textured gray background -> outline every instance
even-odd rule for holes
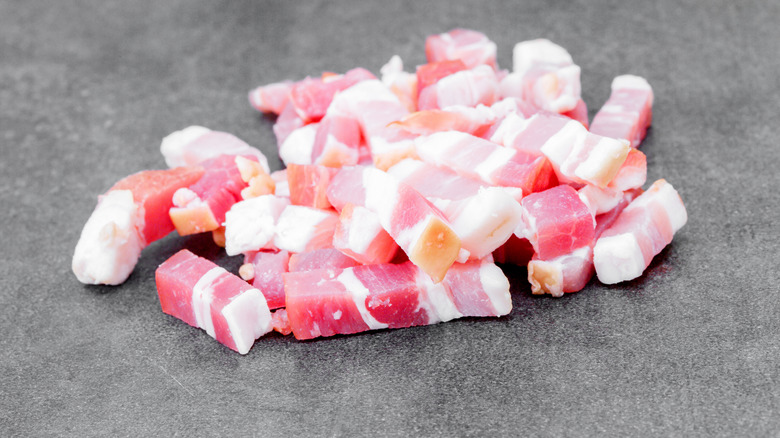
[[[758,436],[780,434],[780,352],[778,251],[780,67],[780,3],[773,1],[501,1],[482,2],[408,1],[303,2],[289,1],[1,1],[0,6],[0,201],[3,229],[0,274],[0,435],[202,435],[225,434],[268,436],[335,435],[567,435]],[[646,76],[656,91],[654,124],[642,149],[648,156],[649,178],[666,177],[683,196],[691,219],[641,279],[608,288],[593,281],[583,292],[560,299],[531,297],[522,269],[512,269],[514,311],[501,319],[468,319],[432,326],[302,342],[276,335],[261,339],[247,356],[236,355],[199,331],[160,312],[153,279],[154,268],[181,247],[194,248],[234,268],[238,262],[208,248],[205,239],[170,236],[145,250],[141,263],[126,284],[116,288],[82,286],[70,272],[70,259],[81,228],[100,194],[125,174],[165,166],[157,148],[162,136],[194,123],[233,133],[267,152],[278,169],[270,120],[249,109],[245,93],[255,85],[363,66],[375,72],[396,52],[412,67],[424,61],[424,36],[460,26],[481,30],[498,44],[500,65],[510,68],[512,46],[522,40],[545,36],[567,48],[582,68],[583,95],[593,114],[608,96],[611,77],[628,72]]]

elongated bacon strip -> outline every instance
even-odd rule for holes
[[[209,335],[227,347],[243,354],[247,353],[256,339],[272,330],[271,315],[267,303],[261,292],[251,286],[243,280],[208,260],[197,256],[186,250],[181,250],[158,267],[155,274],[157,288],[163,312],[182,320],[188,324],[203,329]]]
[[[371,330],[431,324],[465,316],[501,316],[511,312],[511,298],[509,294],[509,283],[502,271],[490,262],[477,261],[455,266],[440,284],[433,283],[430,278],[412,263],[361,265],[345,269],[327,269],[285,274],[284,278],[287,297],[287,311],[292,332],[297,339],[311,339],[316,337],[355,333]]]
[[[590,131],[606,137],[628,140],[633,148],[638,148],[645,136],[646,132],[652,121],[652,107],[654,98],[652,88],[644,78],[631,75],[623,75],[615,78],[612,83],[610,97],[594,118]]]

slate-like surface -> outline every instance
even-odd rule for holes
[[[772,1],[418,1],[297,2],[293,1],[1,1],[0,6],[0,212],[3,227],[0,275],[0,436],[70,435],[441,436],[527,435],[542,436],[760,436],[780,433],[779,214],[780,114],[780,3]],[[98,195],[127,173],[165,166],[157,149],[162,136],[195,123],[232,133],[270,153],[272,167],[279,168],[270,120],[248,108],[246,91],[259,84],[363,66],[375,72],[395,53],[411,67],[424,62],[424,36],[462,26],[482,31],[498,44],[500,65],[510,67],[513,43],[544,36],[566,47],[582,69],[583,95],[593,114],[607,98],[612,77],[626,72],[645,76],[656,90],[654,124],[642,149],[648,155],[649,179],[669,179],[685,200],[691,219],[640,280],[609,287],[593,282],[581,293],[559,299],[532,297],[519,269],[511,270],[515,309],[501,319],[467,319],[438,325],[303,342],[273,334],[259,341],[247,356],[236,355],[204,334],[160,312],[153,279],[154,268],[180,247],[191,247],[234,268],[238,262],[208,248],[207,238],[168,238],[149,247],[132,277],[121,287],[86,287],[77,282],[69,269],[73,247]]]

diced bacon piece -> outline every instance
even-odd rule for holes
[[[532,294],[549,294],[555,297],[561,297],[565,293],[577,292],[583,289],[593,276],[594,270],[592,260],[592,247],[588,245],[548,261],[537,259],[531,260],[528,265],[528,279],[531,284]]]
[[[338,224],[335,230],[333,238],[333,246],[359,263],[365,264],[388,263],[394,258],[398,246],[383,228],[376,214],[364,207],[351,204],[346,204],[341,211]]]
[[[420,135],[426,135],[442,131],[456,131],[465,132],[477,136],[481,136],[492,126],[496,119],[492,111],[483,105],[472,108],[464,106],[451,106],[444,110],[439,109],[418,111],[405,116],[402,120],[392,123],[407,132]]]
[[[628,153],[626,159],[621,166],[616,176],[609,183],[608,187],[623,191],[644,186],[647,176],[647,159],[645,154],[636,149],[631,149]]]
[[[563,112],[560,114],[569,118],[579,122],[587,129],[589,128],[588,111],[587,105],[583,99],[579,99],[577,103],[573,109],[569,111]]]
[[[630,147],[627,141],[613,139],[596,135],[589,132],[576,122],[572,122],[583,130],[570,129],[575,125],[567,125],[550,139],[543,144],[541,151],[550,161],[558,176],[559,180],[570,181],[582,184],[592,184],[599,187],[606,187],[615,177],[626,159]]]
[[[328,110],[328,113],[354,118],[360,125],[363,136],[370,150],[374,165],[381,169],[386,169],[401,159],[414,156],[414,149],[413,136],[395,127],[387,125],[402,118],[410,112],[393,93],[378,80],[364,80],[337,94]]]
[[[638,148],[645,136],[646,132],[652,121],[652,107],[654,98],[652,88],[644,78],[632,75],[623,75],[614,78],[611,87],[611,94],[608,100],[595,116],[591,128],[591,132],[607,137],[627,140],[631,143],[631,147]]]
[[[292,102],[288,102],[277,118],[272,128],[277,140],[277,146],[281,152],[282,147],[287,139],[292,133],[307,124],[299,115],[298,115]]]
[[[417,93],[418,91],[417,98],[424,89],[436,83],[443,78],[460,71],[467,70],[468,68],[462,61],[457,59],[455,60],[447,60],[425,64],[417,67],[416,71]]]
[[[443,282],[449,289],[458,312],[466,316],[499,316],[506,315],[511,311],[512,303],[509,291],[510,287],[508,279],[499,267],[486,259],[454,264],[448,272]]]
[[[289,272],[298,272],[309,271],[319,269],[342,269],[359,265],[356,261],[335,248],[322,248],[314,250],[290,255],[289,266]]]
[[[289,335],[292,331],[286,309],[279,309],[272,313],[272,324],[273,330],[285,336]]]
[[[545,261],[536,257],[528,262],[528,279],[532,287],[532,294],[549,294],[555,297],[559,297],[566,293],[578,292],[584,288],[592,277],[595,271],[593,261],[593,247],[595,240],[591,245],[585,246],[551,260]],[[611,226],[626,206],[641,193],[641,189],[634,189],[623,193],[621,198],[612,209],[595,217],[595,239],[598,239],[604,230]]]
[[[437,62],[447,60],[460,60],[466,64],[469,69],[484,64],[497,69],[496,55],[498,46],[481,32],[468,29],[457,28],[445,33],[428,36],[425,43],[425,51],[428,62]]]
[[[421,195],[411,187],[398,181],[383,171],[373,168],[364,168],[362,184],[365,189],[365,207],[377,214],[382,226],[393,238],[413,263],[429,275],[436,282],[440,282],[449,267],[457,258],[461,248],[460,241],[443,214]]]
[[[481,259],[489,255],[504,243],[512,234],[521,221],[522,215],[522,209],[519,203],[502,188],[498,187],[489,187],[481,190],[478,194],[459,201],[454,201],[441,208],[461,242],[462,248],[469,252],[469,259]]]
[[[174,192],[197,181],[203,175],[203,167],[179,167],[166,170],[148,170],[131,175],[119,181],[103,195],[99,196],[97,206],[85,224],[75,249],[72,261],[72,270],[80,282],[87,284],[102,284],[115,285],[123,283],[129,276],[137,263],[143,248],[174,230],[173,224],[168,216],[168,211],[172,204],[171,199]]]
[[[382,83],[399,98],[400,102],[405,106],[408,111],[413,112],[417,110],[416,104],[418,95],[417,88],[417,75],[414,73],[410,73],[403,70],[403,62],[398,55],[394,55],[380,70]]]
[[[172,199],[174,206],[168,212],[177,232],[181,235],[186,235],[215,230],[221,226],[225,219],[225,214],[233,204],[241,200],[241,191],[248,186],[242,178],[236,162],[237,157],[232,155],[221,155],[201,163],[205,170],[202,177],[194,184],[187,188],[180,188],[174,194]]]
[[[592,244],[594,238],[595,222],[587,206],[582,202],[573,188],[566,185],[561,185],[545,191],[529,195],[522,200],[523,214],[523,223],[517,233],[519,237],[525,237],[529,239],[539,259],[544,260],[551,260],[562,255],[567,254],[578,248]]]
[[[295,205],[289,205],[283,210],[276,223],[276,231],[273,243],[278,249],[296,253],[332,246],[333,233],[338,222],[338,215],[331,210],[325,210]]]
[[[521,188],[525,194],[544,190],[558,184],[550,162],[544,157],[501,146],[484,139],[455,131],[432,134],[428,136],[419,137],[416,141],[418,155],[425,161],[435,165],[449,167],[461,175],[479,179],[491,185]]]
[[[336,167],[355,165],[359,162],[361,139],[360,124],[353,118],[335,114],[325,116],[318,125],[312,148],[311,163],[325,166]]]
[[[245,257],[245,264],[241,266],[244,272],[240,272],[243,279],[251,282],[252,286],[261,291],[266,300],[268,306],[271,310],[285,306],[284,284],[282,275],[288,271],[288,265],[290,256],[287,251],[260,251],[251,253]]]
[[[241,201],[233,205],[225,216],[225,250],[228,255],[234,255],[264,249],[274,249],[274,238],[276,234],[276,224],[281,214],[290,203],[288,199],[272,195],[265,195]]]
[[[631,202],[622,212],[613,225],[604,231],[594,247],[594,263],[599,280],[607,285],[638,278],[649,265],[653,257],[672,241],[673,236],[687,221],[687,211],[677,191],[665,180],[659,179],[650,188]]]
[[[346,204],[365,205],[365,199],[366,193],[362,183],[364,166],[342,167],[332,178],[327,188],[326,193],[329,202],[337,211],[341,211]]]
[[[504,243],[513,232],[521,220],[521,208],[518,202],[522,197],[522,189],[514,190],[510,188],[488,186],[482,182],[459,175],[455,172],[420,161],[407,159],[396,164],[388,170],[389,174],[404,183],[408,184],[424,196],[442,211],[461,241],[461,246],[469,253],[468,258],[482,258]]]
[[[513,234],[507,241],[492,253],[495,263],[510,264],[520,266],[526,266],[532,258],[534,254],[534,248],[528,239],[519,237]]]
[[[480,189],[491,186],[483,181],[461,175],[446,167],[440,167],[423,161],[411,159],[405,159],[388,169],[387,173],[398,180],[409,185],[435,204],[438,199],[453,201],[466,199],[479,193]],[[521,192],[518,197],[518,199],[522,198]]]
[[[211,130],[201,126],[191,126],[182,130],[171,133],[162,140],[160,148],[166,164],[170,167],[197,165],[221,155],[230,155],[253,156],[262,167],[266,173],[270,172],[267,159],[260,150],[249,145],[244,141],[229,133]]]
[[[539,108],[537,108],[529,103],[514,97],[505,97],[493,103],[490,108],[496,118],[501,119],[511,114],[516,115],[524,119],[527,119],[540,112]]]
[[[429,277],[410,262],[399,264],[385,264],[363,265],[341,270],[324,269],[299,273],[289,273],[284,275],[287,298],[287,311],[293,334],[298,339],[310,339],[321,336],[356,333],[371,330],[431,324],[465,316],[501,316],[511,311],[511,300],[508,281],[499,268],[485,262],[473,262],[455,267],[452,275],[439,284],[433,283]]]
[[[464,70],[446,76],[435,83],[419,90],[418,110],[442,109],[456,105],[475,107],[479,104],[490,105],[496,101],[498,82],[494,69],[484,65],[469,70]]]
[[[249,92],[248,97],[250,103],[252,107],[261,112],[277,114],[281,113],[285,107],[290,101],[289,95],[293,85],[292,81],[288,80],[257,87]]]
[[[325,75],[321,78],[315,79],[307,78],[294,84],[290,91],[290,100],[293,105],[298,116],[306,123],[317,122],[324,116],[335,95],[339,92],[363,80],[372,80],[377,78],[372,73],[362,68],[355,68],[342,75]]]
[[[274,195],[280,197],[285,197],[289,198],[290,195],[289,190],[289,185],[287,177],[287,171],[286,169],[287,168],[275,171],[270,174],[271,179],[275,182]]]
[[[514,47],[513,54],[514,71],[503,79],[499,89],[502,97],[512,96],[520,98],[542,109],[558,113],[573,111],[581,100],[580,67],[574,64],[572,58],[565,49],[545,39],[538,39],[519,43]]]
[[[158,267],[155,274],[157,288],[163,312],[182,320],[190,325],[203,329],[209,335],[227,347],[245,355],[248,352],[256,339],[272,330],[271,315],[265,299],[260,291],[252,287],[240,278],[230,273],[206,259],[197,256],[186,250],[181,250]]]
[[[177,190],[194,184],[204,176],[204,166],[185,166],[162,170],[152,170],[142,171],[124,178],[116,183],[109,191],[120,190],[128,190],[132,192],[133,201],[143,214],[143,222],[136,225],[144,242],[148,244],[164,237],[174,230],[174,225],[171,221],[167,211],[173,206],[172,197]]]
[[[312,164],[312,156],[314,149],[314,145],[319,125],[319,123],[311,123],[297,128],[290,132],[283,142],[279,147],[279,157],[286,165],[295,164]]]
[[[293,205],[299,205],[323,209],[327,209],[331,207],[331,203],[328,201],[327,194],[328,185],[339,169],[317,165],[306,165],[290,164],[287,168],[287,173],[290,195],[290,200]]]
[[[602,188],[588,184],[577,190],[578,195],[584,204],[586,205],[593,216],[604,213],[613,209],[623,197],[623,192],[619,190],[608,187]]]

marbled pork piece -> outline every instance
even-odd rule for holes
[[[417,154],[422,160],[437,166],[447,167],[461,175],[483,181],[490,185],[521,188],[524,194],[532,193],[545,190],[558,184],[550,162],[546,157],[502,146],[484,139],[460,132],[441,132],[419,137],[415,141]]]
[[[674,235],[687,221],[687,213],[681,198],[673,186],[663,179],[659,179],[652,184],[650,188],[631,202],[621,213],[613,225],[604,231],[597,241],[594,250],[594,263],[599,280],[606,284],[612,284],[633,279],[639,277],[658,253],[671,242]]]
[[[638,148],[645,136],[646,132],[652,121],[652,108],[654,97],[652,89],[647,80],[641,77],[632,75],[622,75],[615,78],[611,85],[611,95],[596,115],[590,128],[591,132],[607,137],[628,140],[633,148]]]
[[[497,99],[498,80],[495,72],[490,66],[482,65],[472,69],[459,71],[443,77],[435,83],[427,86],[419,91],[417,106],[418,110],[445,109],[451,106],[461,105],[471,107],[475,107],[480,104],[491,106]]]
[[[574,189],[567,185],[561,185],[542,192],[532,194],[524,198],[521,203],[523,209],[522,222],[515,233],[520,237],[528,238],[534,248],[536,256],[542,260],[550,260],[573,251],[578,248],[592,244],[595,230],[595,221],[588,208],[580,199]]]
[[[242,200],[242,191],[249,186],[244,180],[236,162],[242,156],[228,155],[220,155],[200,163],[205,170],[202,177],[195,183],[185,188],[178,189],[172,196],[173,206],[168,213],[179,235],[187,235],[216,230],[223,224],[226,212],[237,202]],[[242,158],[255,159],[253,155]]]
[[[360,151],[362,136],[359,123],[356,119],[335,114],[324,116],[318,124],[311,152],[311,163],[324,166],[335,167],[349,166],[358,164],[360,160]]]
[[[574,110],[581,100],[580,67],[574,64],[570,54],[562,47],[544,38],[517,43],[513,50],[513,72],[504,77],[498,87],[498,93],[500,97],[516,97],[532,104],[541,109],[557,113],[564,113]]]
[[[427,135],[442,131],[455,131],[464,132],[480,137],[491,128],[497,119],[491,108],[484,105],[479,105],[472,107],[457,105],[442,109],[422,110],[411,113],[399,121],[393,122],[391,126],[396,126],[410,133],[420,135]]]
[[[378,217],[375,213],[362,206],[351,204],[346,204],[339,214],[339,221],[333,234],[333,247],[362,264],[390,263],[394,257],[399,247],[389,234],[383,229]]]
[[[497,45],[482,33],[471,29],[457,28],[444,33],[431,35],[426,38],[425,45],[425,51],[428,62],[438,62],[448,60],[461,60],[469,69],[482,65],[488,65],[494,69],[498,68],[496,59]]]
[[[187,250],[181,250],[159,266],[155,273],[156,284],[162,310],[192,326],[203,329],[209,335],[227,347],[245,355],[248,352],[256,339],[272,330],[271,314],[263,294],[243,280],[208,260],[197,256]]]
[[[413,135],[403,131],[399,128],[388,125],[403,118],[410,112],[394,93],[378,80],[364,80],[337,94],[327,112],[331,114],[354,118],[359,123],[363,137],[370,151],[373,162],[376,167],[384,170],[401,159],[414,156]]]
[[[339,170],[338,168],[329,167],[318,165],[308,165],[290,164],[287,168],[287,177],[289,186],[290,198],[290,202],[294,205],[299,205],[323,209],[331,208],[332,206],[327,197],[327,189],[331,180]]]
[[[254,288],[260,290],[266,300],[268,306],[271,310],[283,307],[285,306],[285,299],[283,279],[282,275],[287,272],[290,258],[289,252],[285,251],[258,251],[245,253],[244,263],[239,270],[239,274],[242,279],[251,283]]]
[[[204,127],[194,125],[181,130],[171,133],[162,140],[160,148],[166,163],[169,167],[198,165],[203,162],[221,155],[230,155],[253,156],[262,167],[266,173],[270,173],[267,158],[260,150],[249,145],[244,141],[229,133],[211,130]]]
[[[279,115],[290,101],[290,92],[294,84],[292,80],[286,80],[257,87],[248,93],[249,102],[252,107],[261,112]]]
[[[595,271],[593,261],[593,246],[603,231],[612,225],[623,210],[630,202],[642,193],[641,188],[624,191],[616,205],[609,211],[595,216],[594,241],[587,245],[550,260],[542,260],[534,256],[528,263],[527,269],[529,282],[533,294],[549,294],[555,297],[561,297],[565,293],[577,292],[583,289],[591,279]]]
[[[289,259],[288,272],[300,272],[321,269],[342,269],[359,265],[359,263],[354,260],[335,248],[329,247],[298,253],[291,254]]]
[[[391,92],[397,96],[399,100],[409,112],[413,112],[417,110],[417,99],[418,93],[417,74],[404,71],[404,67],[402,59],[397,55],[393,55],[389,61],[380,69],[381,77],[381,81]]]
[[[123,283],[134,269],[143,248],[173,231],[174,227],[168,214],[171,205],[173,193],[180,188],[189,186],[202,177],[204,170],[199,165],[190,167],[177,167],[166,170],[147,170],[126,177],[119,181],[104,194],[98,197],[97,206],[84,226],[74,252],[72,263],[72,270],[80,282],[87,284],[102,284],[115,285]]]

